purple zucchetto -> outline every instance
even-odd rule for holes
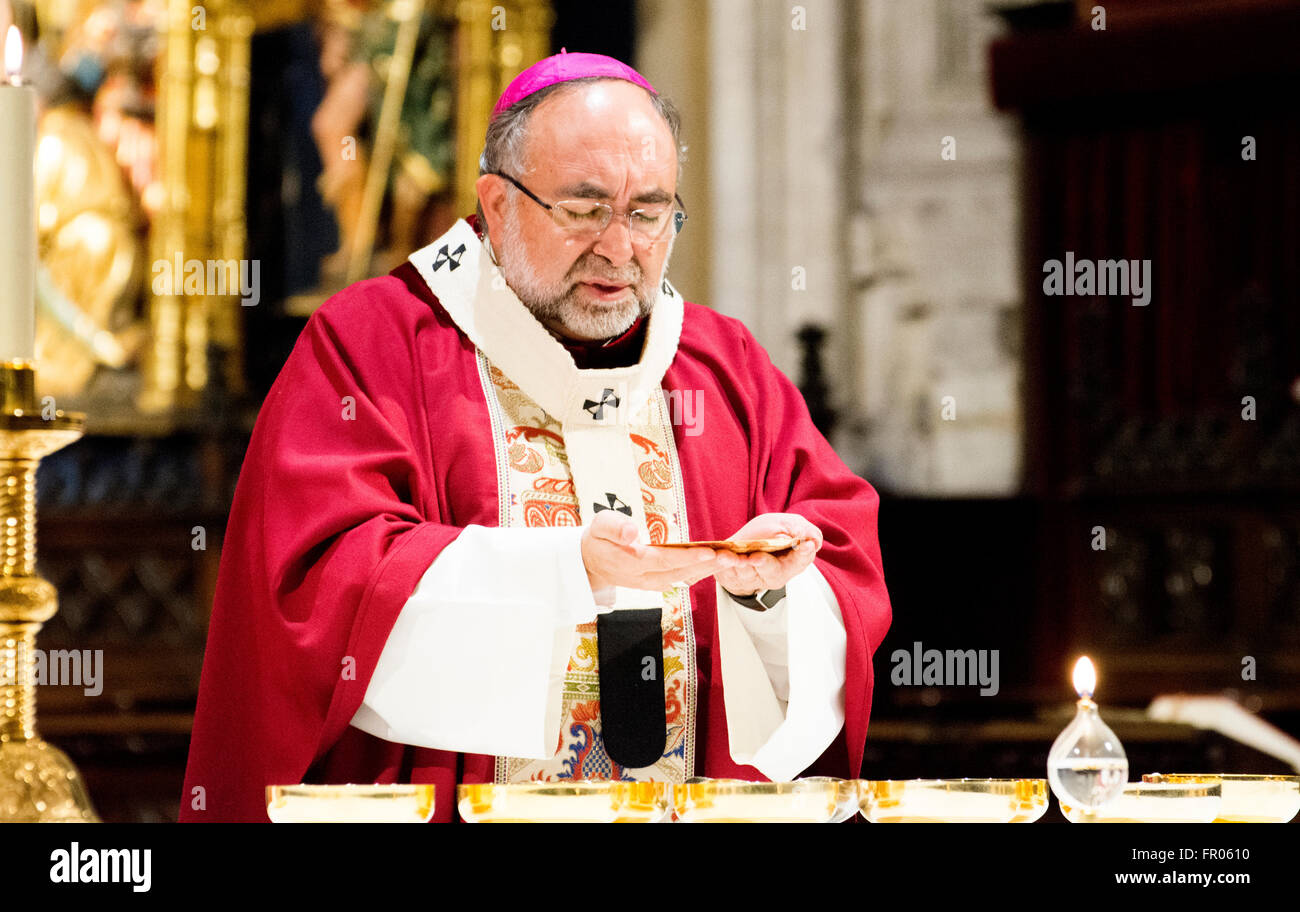
[[[589,53],[569,53],[563,49],[560,53],[543,59],[527,68],[515,78],[501,95],[493,109],[490,120],[494,120],[502,113],[521,100],[546,87],[560,83],[588,77],[610,78],[624,80],[642,87],[653,94],[658,94],[652,85],[634,69],[612,57]]]

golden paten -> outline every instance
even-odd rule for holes
[[[1291,775],[1243,774],[1153,774],[1143,774],[1142,782],[1153,784],[1165,783],[1198,785],[1217,783],[1221,785],[1221,805],[1213,822],[1288,823],[1300,812],[1300,776]]]
[[[79,772],[64,753],[41,739],[36,732],[35,640],[38,631],[57,611],[56,588],[36,574],[36,474],[41,458],[77,440],[84,431],[84,416],[42,406],[35,393],[35,368],[29,361],[0,362],[0,525],[0,822],[98,822]]]
[[[1044,814],[1048,804],[1048,784],[1046,779],[995,779],[964,778],[960,779],[875,780],[863,782],[861,810],[864,817],[874,823],[1032,823]]]
[[[275,823],[426,823],[432,818],[435,808],[436,792],[434,784],[299,784],[270,786],[266,788],[268,817]]]
[[[459,814],[467,822],[477,823],[530,822],[574,823],[640,823],[661,822],[668,818],[671,808],[669,783],[658,781],[556,780],[504,784],[484,783],[459,784],[457,791]]]

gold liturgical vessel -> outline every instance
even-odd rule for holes
[[[0,641],[0,822],[99,822],[79,772],[63,752],[41,739],[36,732],[35,634],[57,611],[57,594],[54,586],[36,573],[36,472],[42,458],[83,436],[84,416],[50,408],[43,410],[36,397],[34,365],[27,361],[0,362]]]

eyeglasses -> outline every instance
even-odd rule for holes
[[[614,210],[609,204],[590,199],[562,200],[552,204],[546,203],[513,177],[500,171],[489,172],[506,180],[550,213],[553,221],[560,227],[570,232],[600,234],[612,221]],[[653,241],[661,238],[670,222],[674,227],[674,234],[680,232],[687,218],[684,204],[679,195],[674,194],[675,206],[667,204],[648,204],[625,212],[630,232],[646,241]]]

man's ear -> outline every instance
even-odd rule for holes
[[[487,230],[490,236],[498,238],[503,234],[507,197],[504,180],[494,175],[484,174],[477,179],[476,186],[479,202],[483,212]]]

